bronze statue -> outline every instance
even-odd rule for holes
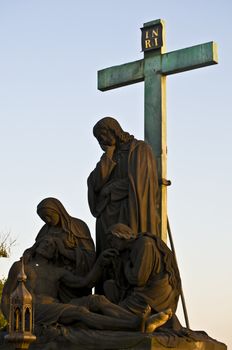
[[[27,277],[26,286],[33,296],[35,316],[35,327],[37,340],[34,345],[36,350],[46,348],[45,343],[50,342],[52,349],[68,349],[85,348],[101,350],[108,349],[132,348],[144,341],[155,341],[166,346],[175,346],[178,339],[183,337],[189,341],[194,340],[211,341],[205,333],[186,330],[179,324],[175,314],[180,291],[180,279],[178,270],[172,253],[161,239],[153,234],[147,232],[139,234],[125,224],[118,223],[110,227],[106,233],[108,249],[104,250],[94,264],[94,246],[87,225],[80,220],[71,217],[59,201],[53,198],[47,198],[38,205],[38,213],[45,223],[37,237],[35,245],[24,253],[25,269]],[[15,262],[10,270],[8,278],[5,284],[2,297],[1,308],[4,315],[9,321],[9,311],[10,297],[17,284],[17,277],[21,266],[21,262]],[[108,278],[104,280],[105,295],[90,295],[91,289],[103,276]],[[143,333],[154,333],[151,338]]]
[[[127,226],[123,224],[115,224],[108,231],[108,245],[112,247],[100,254],[101,262],[112,278],[104,282],[104,290],[106,297],[114,303],[137,315],[142,313],[146,313],[147,308],[151,308],[151,313],[155,314],[167,309],[171,309],[174,316],[175,314],[180,293],[181,283],[178,268],[172,252],[160,238],[149,233],[136,234]],[[100,276],[91,270],[86,277],[80,278],[80,286],[93,286]],[[180,326],[175,316],[170,324]]]
[[[53,258],[56,254],[58,249],[55,238],[47,237],[40,241],[35,249],[35,253],[25,266],[25,272],[27,276],[26,285],[27,289],[33,294],[35,309],[35,323],[37,327],[50,326],[57,323],[63,325],[72,325],[78,322],[77,330],[81,327],[85,326],[91,329],[114,330],[141,330],[141,326],[146,333],[151,333],[158,327],[167,322],[171,315],[171,310],[166,310],[154,315],[150,316],[149,309],[137,315],[131,312],[126,310],[122,307],[112,303],[103,296],[91,295],[72,300],[70,303],[61,303],[59,299],[59,284],[64,284],[70,287],[78,287],[81,278],[76,276],[62,267],[58,267],[54,265]],[[3,290],[2,309],[7,319],[9,318],[9,299],[17,284],[17,277],[21,268],[21,261],[15,262],[10,270],[8,278]],[[102,261],[106,258],[100,256],[91,273],[93,277],[101,272]]]
[[[109,230],[110,235],[108,241],[109,245],[113,248],[108,251],[112,253],[115,249],[115,256],[113,260],[113,270],[112,279],[105,282],[105,292],[107,297],[112,301],[136,313],[140,312],[149,305],[151,308],[152,312],[156,313],[170,307],[174,315],[175,314],[180,293],[181,283],[180,277],[177,265],[172,252],[160,238],[147,232],[142,234],[135,235],[131,228],[123,224],[117,224],[112,226]]]
[[[93,134],[97,139],[101,148],[104,152],[96,167],[91,173],[88,179],[88,197],[90,209],[92,213],[96,218],[96,244],[97,256],[102,251],[108,247],[107,240],[107,234],[109,226],[120,222],[131,227],[134,233],[145,232],[149,232],[154,235],[159,235],[158,228],[159,221],[157,210],[159,192],[156,162],[151,148],[146,142],[134,139],[134,136],[124,131],[116,120],[110,117],[106,117],[97,122],[93,129]]]
[[[91,268],[95,260],[95,247],[88,227],[85,222],[77,218],[70,216],[60,201],[55,198],[46,198],[40,202],[37,207],[37,212],[40,217],[45,223],[39,232],[36,238],[36,242],[33,247],[25,251],[24,255],[26,259],[33,255],[38,244],[47,237],[52,237],[56,239],[56,243],[59,248],[55,257],[54,256],[55,264],[59,267],[64,267],[73,273],[78,276],[84,276]],[[61,286],[59,293],[62,301],[67,302],[74,297],[90,294],[91,290],[87,289],[79,290],[78,295],[76,290],[68,289],[65,286]]]
[[[52,198],[42,199],[37,208],[37,213],[45,223],[36,238],[35,244],[24,252],[25,271],[27,276],[26,286],[33,296],[35,315],[35,327],[38,340],[35,344],[35,349],[42,349],[48,340],[53,342],[52,349],[66,349],[87,348],[96,350],[130,348],[142,344],[143,340],[150,341],[149,346],[160,344],[169,347],[175,347],[179,338],[184,338],[191,341],[212,341],[205,333],[192,331],[181,326],[175,314],[181,290],[181,283],[178,268],[173,253],[159,237],[159,221],[157,210],[159,190],[156,163],[150,146],[144,142],[136,140],[133,136],[123,131],[115,119],[106,117],[99,121],[94,128],[94,134],[104,152],[98,164],[88,178],[88,194],[90,209],[96,218],[97,258],[95,262],[95,248],[87,225],[81,220],[70,216],[58,199]],[[17,277],[21,266],[21,262],[15,262],[10,270],[3,292],[1,306],[4,315],[9,321],[9,311],[10,297],[17,284]],[[100,291],[102,295],[91,295],[91,289],[95,286]],[[143,333],[154,333],[151,338]]]

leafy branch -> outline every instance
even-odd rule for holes
[[[12,239],[11,236],[10,232],[9,232],[5,234],[0,234],[0,257],[9,257],[12,246],[15,244],[16,240],[17,239]]]

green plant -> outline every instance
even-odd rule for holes
[[[6,326],[7,322],[2,313],[0,309],[0,330]],[[5,279],[3,278],[4,279],[0,279],[0,301],[2,297],[3,286],[4,288]]]
[[[1,233],[0,236],[0,258],[3,257],[9,257],[10,253],[10,249],[14,244],[16,240],[12,240],[10,236],[10,232],[7,232],[9,233],[2,235]],[[7,322],[2,313],[0,308],[0,330],[4,328],[7,324]],[[3,278],[1,279],[0,280],[0,300],[1,302],[3,287],[4,287],[5,279]]]
[[[0,234],[0,257],[9,257],[10,253],[10,249],[14,244],[16,240],[12,240],[10,237],[10,232],[9,232],[5,234],[4,235]]]

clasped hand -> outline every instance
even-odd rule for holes
[[[103,267],[109,265],[111,263],[112,259],[119,255],[119,251],[113,248],[109,248],[109,249],[104,250],[99,257],[98,260],[99,265]]]

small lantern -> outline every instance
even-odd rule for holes
[[[24,270],[23,258],[21,258],[22,263],[22,267],[17,279],[18,280],[18,284],[16,288],[10,297],[10,304],[9,327],[9,334],[4,337],[9,342],[14,344],[16,349],[28,349],[30,343],[36,340],[36,338],[33,334],[33,307],[32,296],[27,289],[25,285],[26,277]]]

